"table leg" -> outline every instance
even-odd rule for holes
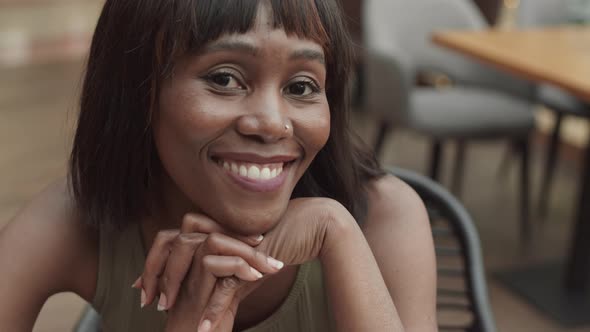
[[[554,319],[563,326],[574,327],[590,324],[590,290],[588,286],[590,279],[590,143],[587,148],[582,172],[582,179],[575,223],[571,238],[572,240],[569,253],[564,263],[553,263],[524,267],[496,273],[497,277],[513,291],[523,297],[530,303]]]
[[[577,217],[572,236],[572,245],[571,245],[564,277],[564,286],[567,291],[575,292],[584,291],[587,287],[590,275],[590,144],[587,145],[582,176],[583,180],[579,195],[579,201],[577,209]]]

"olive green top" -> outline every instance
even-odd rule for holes
[[[124,231],[108,231],[101,227],[100,234],[99,267],[96,291],[92,304],[95,309],[101,314],[104,332],[125,332],[136,331],[147,332],[164,331],[166,317],[164,312],[157,312],[155,301],[152,305],[140,308],[140,292],[130,287],[142,271],[145,261],[145,254],[138,224],[127,227]],[[316,260],[304,264],[300,266],[295,282],[287,297],[278,309],[269,317],[255,326],[246,330],[247,332],[286,331],[332,331],[334,325],[330,316],[322,278],[321,264]]]

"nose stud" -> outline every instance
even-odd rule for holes
[[[286,132],[287,131],[290,129],[290,126],[287,124],[286,123],[284,127]]]

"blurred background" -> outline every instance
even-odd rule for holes
[[[345,10],[357,50],[357,69],[353,119],[356,131],[368,144],[376,147],[383,165],[407,168],[433,177],[454,192],[472,215],[481,238],[490,299],[498,331],[590,331],[590,324],[565,324],[556,320],[520,296],[497,277],[517,267],[562,260],[569,250],[578,204],[584,157],[589,137],[587,116],[590,112],[587,101],[568,94],[573,110],[586,109],[588,113],[554,109],[538,95],[538,83],[520,79],[449,51],[433,56],[443,51],[424,35],[438,30],[434,24],[440,23],[441,30],[475,28],[479,30],[514,31],[535,26],[535,11],[525,11],[525,0],[387,0],[393,12],[367,8],[367,0],[340,0]],[[86,53],[103,1],[97,0],[0,0],[0,227],[9,221],[27,201],[48,184],[66,174],[66,165],[77,112],[77,101]],[[43,308],[35,328],[39,332],[72,330],[85,303],[73,294],[60,294],[51,298]],[[564,17],[558,25],[583,27],[590,19],[590,0],[527,0],[534,4],[547,3],[545,12],[562,13]],[[374,73],[376,69],[394,62],[411,87],[393,89],[402,83]],[[396,53],[396,47],[381,41],[391,39],[399,43],[404,50],[417,53],[408,57],[414,60],[426,59],[429,66],[404,67],[404,56]],[[460,3],[466,3],[447,15],[437,16],[440,3]],[[528,210],[523,211],[522,185],[523,168],[528,176]],[[471,113],[452,112],[467,105],[484,113],[470,120]],[[383,11],[393,23],[379,26],[379,14]],[[526,168],[520,167],[524,141],[528,157]],[[548,164],[552,164],[551,181],[544,181]],[[381,52],[382,59],[371,54],[373,46]],[[547,161],[552,145],[555,151],[552,163]],[[477,71],[481,76],[481,85],[472,78]],[[379,92],[395,96],[385,101]],[[577,41],[588,48],[590,39]],[[516,111],[495,112],[502,107]],[[440,109],[450,109],[449,114],[441,113]],[[430,116],[429,106],[437,110]]]

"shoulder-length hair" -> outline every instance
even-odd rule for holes
[[[152,114],[157,110],[158,94],[163,81],[171,74],[176,60],[181,56],[198,50],[206,44],[227,33],[245,33],[254,26],[259,0],[137,0],[133,1],[107,0],[102,11],[93,37],[81,96],[79,117],[70,160],[69,179],[78,211],[85,221],[93,225],[107,224],[122,227],[148,214],[159,176],[163,171],[155,147],[151,125]],[[309,196],[323,196],[338,200],[358,218],[362,217],[364,203],[363,194],[363,182],[381,174],[373,155],[358,145],[352,137],[348,125],[348,83],[352,65],[351,44],[337,3],[333,0],[270,0],[274,27],[284,29],[286,33],[316,42],[324,48],[327,68],[326,90],[331,116],[331,132],[326,145],[318,154],[295,189],[294,197]]]

